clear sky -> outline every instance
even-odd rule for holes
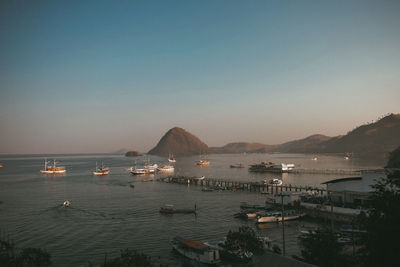
[[[237,1],[233,0],[131,1],[7,1],[0,1],[0,153],[61,153],[108,152],[123,148],[146,151],[153,147],[170,127],[179,126],[196,135],[210,146],[220,146],[229,142],[244,141],[276,144],[318,133],[332,136],[341,134],[390,112],[400,113],[400,1],[318,1]]]

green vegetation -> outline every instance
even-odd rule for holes
[[[236,250],[247,251],[254,253],[258,253],[263,251],[263,246],[262,242],[258,239],[254,230],[249,227],[245,226],[241,226],[243,227],[239,227],[239,231],[235,232],[231,231],[228,232],[225,243],[225,247],[227,250],[234,251]]]
[[[142,253],[140,253],[134,250],[132,251],[128,249],[124,249],[126,250],[121,250],[120,256],[111,260],[105,260],[104,264],[102,264],[102,267],[149,267],[153,266],[150,260],[150,257]]]
[[[49,267],[52,265],[51,261],[51,257],[49,253],[41,249],[37,248],[24,248],[20,253],[16,253],[13,245],[8,242],[0,240],[0,266],[9,267]]]

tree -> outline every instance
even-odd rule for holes
[[[398,253],[400,250],[400,233],[399,229],[400,221],[400,147],[391,153],[386,168],[387,178],[383,179],[373,186],[375,190],[371,198],[371,208],[369,211],[369,215],[366,221],[366,225],[368,233],[366,240],[365,252],[367,261],[364,265],[373,266],[398,266]]]
[[[345,266],[345,260],[342,254],[342,246],[338,243],[336,235],[330,231],[317,231],[312,233],[306,238],[302,239],[302,243],[303,249],[301,252],[303,257],[306,262],[317,265],[317,266],[326,267]]]
[[[102,267],[149,267],[153,266],[151,262],[150,257],[145,254],[137,252],[136,250],[132,251],[128,249],[124,249],[126,250],[121,250],[121,252],[120,257],[115,258],[109,261],[105,260],[104,265],[103,263]]]
[[[260,252],[263,250],[263,246],[262,242],[258,239],[254,230],[249,227],[245,226],[241,226],[243,227],[239,227],[239,231],[237,232],[229,231],[227,237],[226,236],[225,247],[226,249],[232,251],[237,250],[248,251],[254,253]]]
[[[22,250],[22,252],[17,256],[16,261],[16,266],[21,267],[50,267],[52,263],[51,262],[51,255],[47,252],[39,248],[26,248]]]

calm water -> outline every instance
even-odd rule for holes
[[[39,247],[44,248],[51,253],[54,266],[88,266],[89,261],[94,264],[101,264],[106,252],[109,258],[118,255],[120,249],[128,248],[136,249],[152,256],[153,260],[158,263],[167,263],[173,266],[182,262],[182,257],[171,252],[169,240],[177,234],[202,241],[212,241],[221,240],[230,229],[234,230],[243,225],[252,226],[260,235],[272,237],[281,248],[281,226],[273,223],[257,228],[253,221],[235,220],[232,215],[239,210],[240,201],[258,204],[264,203],[264,195],[248,192],[202,192],[200,187],[163,183],[129,175],[126,169],[133,165],[132,158],[110,155],[58,155],[54,157],[68,170],[65,176],[50,177],[40,174],[39,170],[43,167],[43,156],[26,156],[0,156],[0,161],[4,166],[0,171],[0,226],[14,240],[18,247]],[[230,169],[229,164],[242,163],[246,165],[263,161],[294,163],[301,168],[326,169],[357,169],[383,167],[383,163],[375,163],[353,159],[346,161],[342,157],[328,156],[318,156],[318,161],[312,161],[310,155],[278,154],[234,154],[230,155],[209,155],[210,167],[198,167],[193,163],[200,157],[177,158],[175,174],[195,176],[220,177],[241,180],[261,181],[269,175],[249,173],[247,169]],[[287,174],[281,177],[285,183],[321,186],[321,182],[341,177],[337,175],[303,175]],[[297,239],[298,231],[311,223],[303,221],[287,223],[287,255],[299,254]],[[159,207],[166,203],[173,204],[177,207],[198,207],[198,215],[178,214],[167,216],[158,213]],[[96,177],[91,174],[97,161],[104,161],[105,165],[111,169],[110,175],[103,177]],[[166,163],[166,159],[158,157],[150,157],[151,162]],[[65,209],[61,204],[67,199],[71,201],[71,207]],[[142,164],[143,158],[139,157],[136,162]],[[129,186],[132,182],[136,186],[133,189]]]

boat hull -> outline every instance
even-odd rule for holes
[[[40,170],[41,173],[46,174],[62,174],[66,173],[66,170],[58,170],[54,171],[48,170]]]

